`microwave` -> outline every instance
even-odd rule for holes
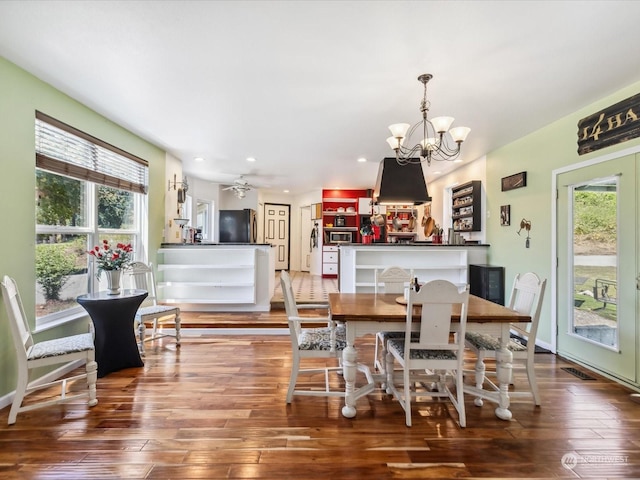
[[[329,243],[335,244],[346,243],[353,243],[353,232],[340,232],[336,231],[329,233]]]

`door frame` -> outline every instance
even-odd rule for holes
[[[263,238],[266,242],[266,232],[267,230],[266,225],[267,219],[266,210],[268,205],[272,205],[278,207],[286,207],[288,211],[288,221],[286,226],[287,232],[287,247],[286,245],[287,253],[287,267],[283,270],[290,270],[291,266],[291,222],[292,208],[291,204],[271,202],[264,202],[263,207]],[[276,270],[282,270],[277,268],[276,268]]]
[[[300,225],[300,243],[299,241],[300,249],[300,253],[299,271],[310,273],[311,269],[311,256],[312,250],[310,249],[311,233],[313,229],[310,225],[313,216],[311,205],[303,205],[299,207],[300,219],[299,218]],[[309,254],[309,268],[305,271],[305,255]]]
[[[625,156],[634,155],[640,153],[640,145],[576,163],[552,170],[551,187],[551,236],[551,283],[550,287],[551,299],[551,325],[553,334],[551,340],[551,351],[557,354],[558,316],[558,270],[557,266],[558,258],[558,234],[557,230],[558,184],[558,176],[565,173],[617,159]],[[623,379],[612,377],[599,370],[599,373],[621,383],[626,383]]]

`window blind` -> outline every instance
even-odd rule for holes
[[[143,194],[147,194],[148,184],[148,162],[140,158],[70,126],[41,112],[36,112],[36,166],[52,172],[111,187]]]

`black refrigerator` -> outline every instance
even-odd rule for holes
[[[257,228],[256,211],[252,209],[245,209],[241,210],[220,210],[219,215],[219,243],[256,243],[257,237]]]

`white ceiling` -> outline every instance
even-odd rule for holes
[[[277,192],[288,189],[294,194],[322,188],[373,188],[379,161],[392,153],[385,141],[390,123],[417,123],[423,86],[416,79],[421,72],[435,75],[429,86],[430,116],[449,115],[472,130],[462,149],[464,162],[471,161],[640,79],[640,28],[640,2],[630,1],[80,1],[0,1],[0,54],[80,102],[181,158],[186,174],[225,184],[244,173],[251,182]],[[439,161],[426,169],[428,181],[458,165]],[[358,157],[368,158],[368,163],[356,163]],[[195,163],[194,157],[205,157],[205,162]],[[251,155],[256,163],[244,160]]]

